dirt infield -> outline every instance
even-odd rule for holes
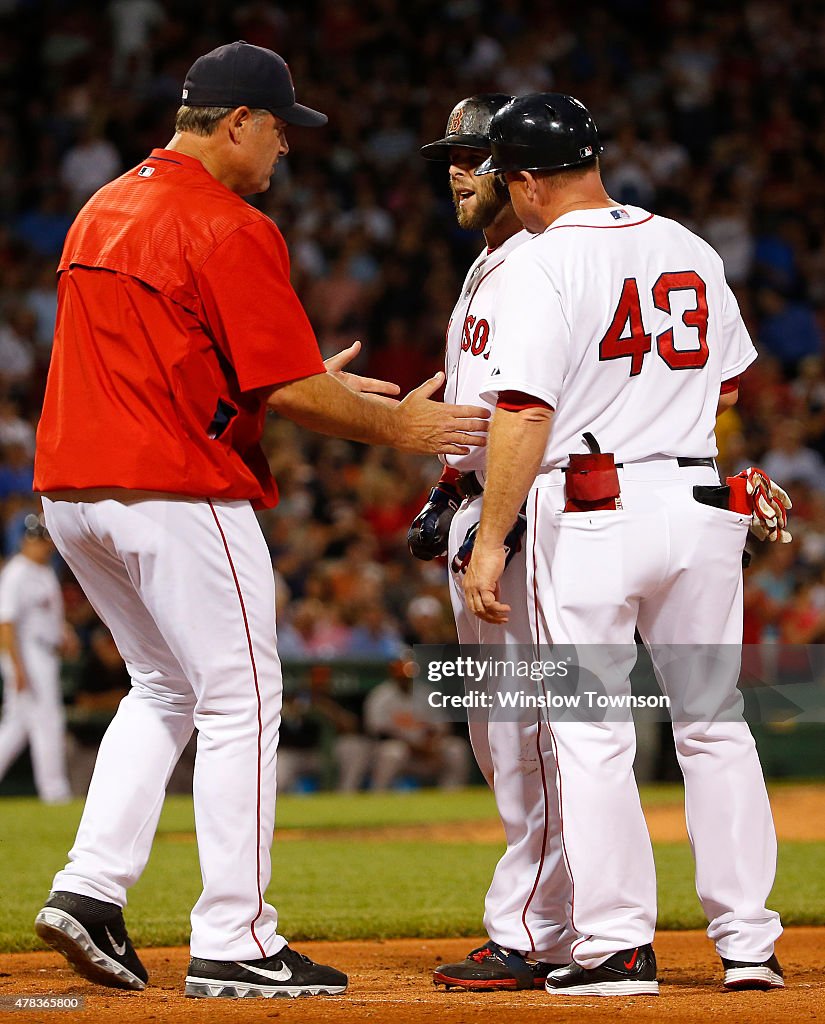
[[[728,993],[720,985],[720,964],[703,932],[660,932],[656,940],[661,986],[660,997],[595,999],[550,997],[543,992],[467,993],[433,988],[429,974],[436,963],[460,960],[475,943],[467,938],[300,944],[300,949],[319,961],[330,963],[350,973],[350,988],[344,996],[293,1000],[202,1001],[183,998],[183,982],[188,956],[186,949],[155,949],[142,952],[152,983],[144,993],[121,992],[93,986],[72,975],[62,958],[49,952],[7,955],[0,960],[0,995],[84,995],[85,1010],[64,1012],[20,1011],[19,1021],[71,1020],[125,1024],[140,1021],[222,1022],[280,1020],[281,1024],[418,1024],[437,1021],[441,1024],[509,1024],[547,1020],[559,1024],[610,1021],[638,1022],[668,1020],[669,1024],[729,1019],[741,1024],[812,1021],[825,1016],[825,928],[788,928],[777,949],[786,972],[787,987],[784,991]]]

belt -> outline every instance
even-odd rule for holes
[[[676,461],[679,468],[690,468],[701,467],[716,468],[715,459],[710,457],[699,458],[689,457],[677,457]],[[616,468],[624,468],[625,462],[614,463]],[[567,472],[569,467],[559,467],[563,472]]]
[[[475,472],[472,471],[459,476],[455,483],[456,488],[463,499],[480,496],[485,491]],[[715,460],[710,457],[699,458],[691,457],[676,457],[679,468],[690,468],[701,467],[716,468]],[[616,463],[616,468],[623,468],[625,463]],[[568,467],[560,467],[562,472],[566,472]]]
[[[456,488],[463,499],[480,496],[484,490],[475,472],[472,471],[459,476],[455,483]]]
[[[684,468],[703,467],[716,468],[716,464],[714,459],[710,457],[701,458],[685,457],[677,457],[676,460],[679,468]],[[616,468],[622,468],[625,463],[616,463]]]

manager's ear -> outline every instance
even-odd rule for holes
[[[248,125],[252,118],[252,112],[248,106],[241,106],[232,110],[227,117],[227,126],[230,138],[233,144],[238,145],[242,142],[244,135],[244,129],[249,130]]]

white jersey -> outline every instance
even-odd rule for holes
[[[616,462],[633,462],[652,456],[711,457],[717,454],[714,430],[721,383],[739,375],[757,356],[725,277],[721,258],[705,241],[675,222],[632,206],[573,211],[564,215],[512,255],[498,275],[497,329],[489,378],[481,387],[482,398],[495,403],[499,392],[513,390],[543,399],[556,411],[542,466],[566,466],[569,454],[587,451],[582,432],[593,432],[603,451],[615,453]]]
[[[30,644],[54,650],[60,645],[63,636],[64,616],[63,601],[57,576],[50,566],[37,563],[22,554],[16,554],[6,565],[0,573],[0,622],[13,623],[20,648],[24,649]]]
[[[491,409],[494,405],[479,397],[483,384],[490,375],[489,359],[497,315],[502,266],[512,251],[533,236],[522,229],[493,250],[484,249],[470,267],[448,324],[445,364],[445,402],[459,404],[484,405]],[[468,454],[441,456],[441,461],[463,472],[482,470],[486,467],[486,448],[473,448]]]

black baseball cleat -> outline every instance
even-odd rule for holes
[[[534,989],[543,987],[546,976],[552,970],[562,966],[529,959],[519,953],[505,948],[490,940],[483,946],[470,952],[464,961],[454,964],[442,965],[433,971],[433,984],[444,984],[447,990],[454,987],[477,991],[492,990]]]
[[[549,973],[545,983],[546,990],[549,994],[603,996],[659,995],[656,960],[652,945],[648,944],[617,952],[596,968],[586,969],[574,963]]]
[[[738,961],[721,958],[724,969],[723,985],[730,990],[766,990],[780,988],[784,988],[784,981],[783,970],[774,954],[767,960],[760,963],[754,963]]]
[[[193,998],[270,998],[282,996],[291,997],[343,993],[347,989],[348,977],[334,968],[314,963],[311,959],[286,946],[276,954],[267,958],[244,961],[221,961],[191,958],[185,984],[185,996]]]
[[[64,891],[53,892],[35,919],[35,931],[41,939],[64,956],[75,972],[90,981],[107,986],[143,991],[148,981],[148,973],[138,957],[128,936],[121,908],[115,904]]]

